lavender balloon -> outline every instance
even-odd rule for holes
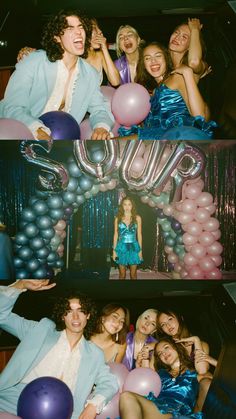
[[[158,396],[161,390],[161,381],[158,373],[149,368],[137,368],[131,371],[130,371],[127,377],[124,382],[123,391],[130,391],[144,396],[149,394],[149,392],[153,392],[156,397]]]
[[[73,396],[68,386],[59,379],[51,377],[42,377],[34,380],[23,389],[18,400],[17,411],[18,415],[25,419],[70,419],[73,411]]]

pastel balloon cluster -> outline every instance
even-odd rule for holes
[[[186,187],[183,200],[176,204],[176,209],[174,212],[175,217],[181,224],[184,231],[183,237],[183,241],[186,251],[183,260],[184,266],[177,268],[181,278],[186,279],[222,279],[222,274],[219,268],[222,262],[221,254],[223,250],[223,246],[218,241],[221,236],[219,221],[213,215],[216,209],[212,195],[208,192],[203,192],[204,183],[200,178],[197,182],[190,184]]]
[[[47,278],[53,278],[55,270],[60,269],[64,266],[63,256],[64,254],[64,241],[66,237],[66,227],[73,213],[77,211],[79,206],[83,204],[87,198],[88,199],[95,195],[100,191],[107,191],[115,188],[118,180],[107,176],[102,183],[97,183],[97,179],[93,178],[86,174],[82,173],[73,157],[68,160],[67,168],[69,176],[69,181],[67,187],[64,191],[57,193],[53,193],[46,191],[36,190],[35,195],[30,198],[28,206],[22,210],[19,223],[19,230],[15,236],[14,245],[15,252],[14,263],[16,271],[16,277],[19,279],[36,278],[34,279]],[[91,156],[95,161],[99,161],[101,157],[101,148],[98,144],[95,149],[91,149]]]
[[[119,402],[120,394],[124,391],[128,391],[136,393],[143,396],[147,395],[151,392],[157,397],[161,390],[161,381],[159,376],[156,372],[149,368],[137,368],[129,372],[125,365],[118,363],[111,362],[108,364],[112,373],[116,376],[119,386],[119,391],[113,398],[105,407],[100,414],[95,417],[98,419],[117,419],[120,417],[119,408]]]

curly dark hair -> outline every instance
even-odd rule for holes
[[[60,43],[56,42],[55,36],[62,36],[65,30],[68,26],[67,17],[72,16],[78,17],[84,28],[86,35],[84,52],[81,58],[86,58],[88,54],[88,50],[90,46],[92,27],[91,20],[84,16],[77,10],[62,10],[50,19],[46,25],[43,31],[41,43],[46,52],[49,61],[54,62],[58,60],[62,59],[64,51]]]
[[[172,70],[173,67],[171,59],[170,54],[167,48],[162,45],[161,43],[154,41],[146,44],[143,44],[141,48],[140,46],[139,62],[138,60],[137,71],[135,81],[136,82],[142,85],[143,85],[151,94],[156,87],[157,87],[157,83],[155,79],[148,73],[145,67],[144,60],[144,52],[147,47],[151,46],[155,46],[161,50],[164,56],[164,57],[166,64],[166,72],[163,80],[167,78]]]
[[[97,319],[93,335],[94,334],[99,334],[103,332],[102,318],[107,317],[121,308],[124,312],[125,316],[125,320],[124,324],[122,328],[118,334],[118,338],[116,341],[116,336],[112,334],[112,340],[120,344],[124,344],[126,340],[126,336],[129,329],[130,323],[130,314],[128,309],[124,306],[118,303],[114,302],[113,302],[104,306],[101,310]]]
[[[128,196],[125,196],[121,201],[118,209],[118,213],[117,217],[118,221],[119,224],[120,220],[121,222],[124,215],[124,210],[123,205],[124,201],[128,200],[130,201],[132,205],[131,214],[131,222],[134,223],[137,221],[137,215],[135,203],[133,199]]]
[[[94,329],[97,319],[97,308],[94,302],[87,296],[75,289],[67,291],[64,296],[58,298],[54,305],[51,318],[55,322],[56,326],[56,330],[61,331],[65,329],[65,323],[63,317],[67,314],[70,309],[69,300],[74,299],[78,299],[80,303],[81,307],[85,314],[90,314],[90,315],[83,333],[86,339],[90,339],[92,332]]]
[[[167,335],[162,335],[164,336],[160,337],[154,348],[154,365],[155,369],[157,372],[161,369],[165,369],[169,371],[171,370],[171,366],[167,365],[163,362],[161,360],[157,352],[157,348],[160,343],[163,342],[169,343],[172,347],[178,354],[180,362],[179,373],[180,374],[181,374],[187,369],[194,370],[194,365],[187,352],[186,348],[180,343],[175,343],[175,342],[171,337]]]

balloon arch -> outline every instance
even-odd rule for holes
[[[118,187],[127,189],[139,196],[142,202],[156,209],[157,217],[164,239],[166,252],[173,279],[222,279],[219,267],[222,261],[221,254],[223,248],[218,240],[221,235],[219,228],[219,221],[213,217],[216,207],[211,194],[203,191],[204,183],[201,178],[206,162],[206,155],[197,145],[184,141],[123,141],[115,140],[101,141],[75,140],[73,146],[73,154],[66,165],[40,155],[40,149],[49,154],[52,148],[53,142],[42,143],[29,141],[21,142],[21,153],[27,161],[41,168],[35,195],[30,198],[28,207],[24,208],[20,216],[19,230],[15,237],[15,256],[14,260],[17,278],[53,278],[54,269],[63,267],[64,241],[66,234],[66,227],[71,217],[85,201],[101,191],[111,190]]]

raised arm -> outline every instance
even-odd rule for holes
[[[188,20],[188,24],[190,31],[190,41],[188,53],[188,65],[193,69],[194,73],[200,76],[203,74],[206,68],[206,62],[205,64],[202,58],[203,53],[202,48],[200,37],[200,33],[203,25],[201,24],[199,19],[197,18],[189,18]]]
[[[102,55],[102,62],[103,68],[107,76],[107,78],[110,84],[115,87],[120,85],[120,74],[113,61],[108,50],[107,45],[106,39],[101,31],[96,37],[94,40],[99,44],[101,49]]]

